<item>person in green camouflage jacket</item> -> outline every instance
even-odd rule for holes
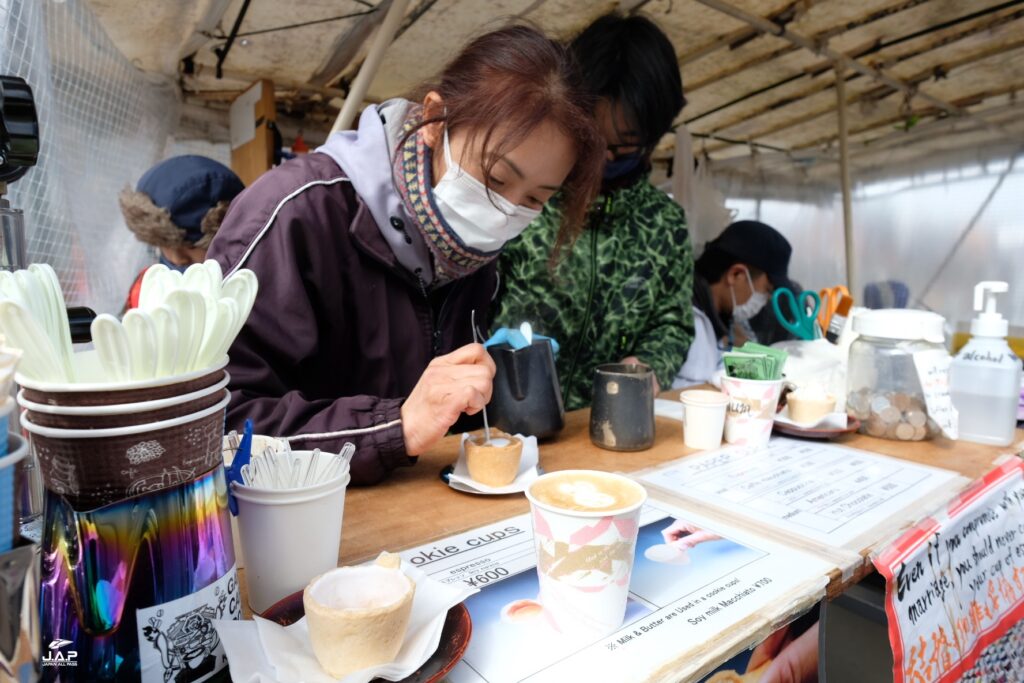
[[[571,410],[590,405],[595,367],[605,362],[642,362],[652,366],[659,387],[669,387],[693,339],[692,289],[693,285],[693,252],[682,208],[649,182],[650,156],[655,144],[668,130],[685,102],[675,52],[666,36],[649,20],[636,16],[625,18],[613,14],[598,19],[575,39],[570,46],[582,69],[585,81],[600,100],[595,113],[608,145],[602,195],[591,207],[583,234],[565,249],[557,245],[559,218],[558,196],[547,205],[538,219],[517,239],[508,244],[498,262],[501,281],[495,323],[513,328],[528,320],[537,332],[556,338],[562,347],[556,362],[566,409]]]

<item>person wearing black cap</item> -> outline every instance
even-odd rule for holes
[[[244,188],[244,184],[231,169],[212,159],[195,155],[184,155],[167,159],[148,170],[140,179],[134,191],[126,187],[118,198],[127,226],[139,240],[159,249],[159,262],[174,270],[184,271],[188,266],[205,260],[207,248],[220,226],[231,202]],[[143,271],[133,283],[126,305],[128,309],[137,307]]]
[[[768,306],[773,289],[781,287],[795,288],[787,273],[792,249],[786,238],[773,228],[758,221],[740,221],[731,224],[715,239],[708,243],[695,265],[693,305],[695,322],[695,335],[685,361],[673,383],[673,389],[708,382],[721,363],[722,352],[745,341],[737,338],[736,327],[740,328],[742,336],[757,341],[749,322]]]

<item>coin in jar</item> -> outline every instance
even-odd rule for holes
[[[859,391],[850,393],[847,400],[847,412],[858,419],[863,420],[869,418],[870,411],[869,402],[862,389]]]
[[[913,439],[915,434],[915,428],[911,425],[902,421],[895,427],[895,434],[898,439],[904,441],[908,441]]]
[[[886,434],[887,425],[885,422],[876,416],[872,416],[864,423],[866,431],[869,435],[877,437],[882,437]]]
[[[887,397],[882,395],[876,395],[871,399],[870,406],[871,412],[875,414],[881,414],[886,408],[890,407],[891,403]]]
[[[892,405],[902,412],[912,409],[913,400],[910,395],[903,393],[897,393],[892,396]]]
[[[925,427],[927,420],[927,414],[920,410],[910,410],[905,413],[905,421],[915,428]]]
[[[889,424],[895,424],[901,421],[902,415],[901,411],[897,409],[894,405],[890,405],[883,410],[879,412],[879,417],[885,422]]]

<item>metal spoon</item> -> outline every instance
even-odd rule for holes
[[[484,445],[487,445],[491,443],[491,436],[486,407],[485,405],[482,410],[482,414],[484,425],[485,440]],[[471,322],[473,339],[478,343],[483,344],[484,342],[478,332],[475,322],[475,308],[471,312]]]

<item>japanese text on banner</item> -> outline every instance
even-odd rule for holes
[[[896,683],[952,682],[973,665],[983,648],[1000,638],[1012,624],[1024,617],[1024,464],[1014,460],[993,471],[951,505],[944,515],[917,526],[874,561],[878,569],[887,578],[886,605],[894,658],[894,679]]]

